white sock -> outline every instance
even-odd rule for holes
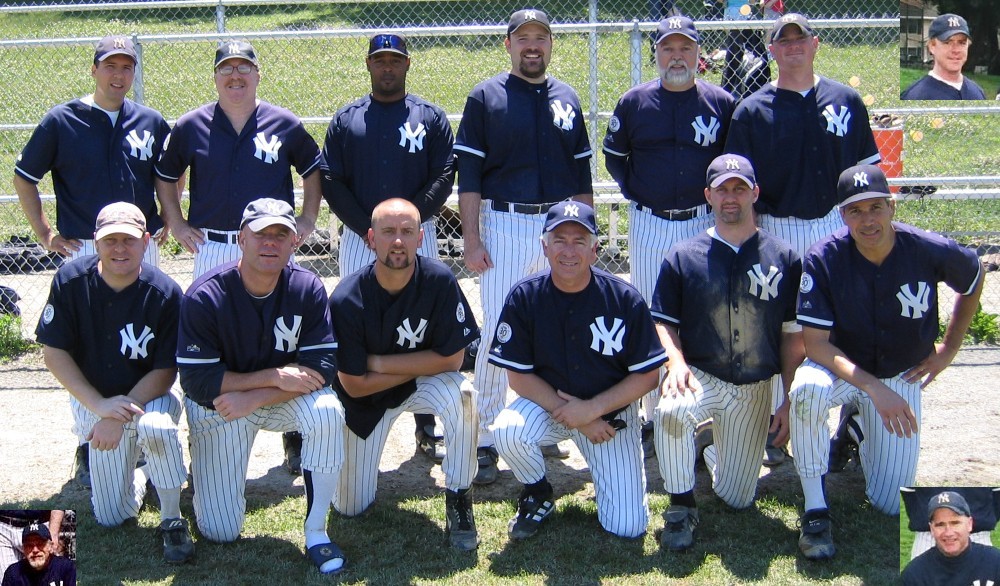
[[[179,506],[181,487],[171,489],[156,488],[160,503],[161,521],[169,519],[174,519],[182,517]]]
[[[800,477],[801,482],[805,499],[805,511],[817,509],[826,509],[827,505],[823,491],[822,482],[822,475],[810,478]]]
[[[338,475],[333,473],[321,473],[303,470],[306,487],[307,501],[311,495],[311,506],[307,513],[304,525],[306,545],[307,549],[315,545],[332,542],[326,531],[328,514],[337,485]]]

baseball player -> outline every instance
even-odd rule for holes
[[[927,46],[928,52],[933,56],[933,68],[926,76],[922,77],[901,93],[901,100],[986,100],[985,93],[979,85],[962,74],[962,70],[967,60],[971,37],[970,30],[966,19],[958,15],[949,13],[940,15],[931,22]]]
[[[983,285],[983,267],[974,252],[938,235],[893,221],[895,206],[883,172],[874,165],[851,166],[839,176],[840,212],[846,226],[813,245],[804,259],[797,314],[802,327],[807,359],[797,371],[790,391],[791,435],[796,452],[795,465],[806,496],[799,545],[807,558],[820,559],[835,555],[823,485],[829,457],[828,411],[837,405],[852,404],[860,411],[854,418],[864,437],[856,437],[866,481],[866,494],[875,509],[891,516],[899,513],[899,487],[913,485],[919,452],[920,392],[953,360],[977,308]],[[939,281],[958,292],[942,342],[934,344],[939,331],[937,291]]]
[[[771,426],[779,446],[787,440],[788,407],[787,392],[796,368],[802,361],[801,327],[795,323],[796,288],[801,276],[801,260],[785,241],[757,228],[752,207],[759,193],[752,164],[742,156],[725,154],[715,158],[707,169],[706,199],[714,211],[714,226],[693,238],[675,245],[667,254],[659,274],[651,308],[658,335],[669,356],[669,366],[661,387],[661,399],[657,408],[655,434],[661,477],[671,498],[660,540],[665,550],[682,551],[693,545],[693,530],[700,520],[694,496],[696,447],[695,425],[711,417],[714,443],[703,451],[716,494],[729,505],[740,510],[753,504],[771,410],[771,377],[780,372],[783,385],[782,400]]]
[[[286,202],[265,197],[248,203],[243,215],[238,242],[242,250],[241,258],[195,280],[181,301],[177,359],[190,432],[191,460],[195,493],[193,502],[199,528],[206,538],[220,543],[237,540],[245,518],[245,485],[250,452],[258,430],[299,431],[303,435],[302,466],[308,506],[304,525],[306,554],[322,573],[337,573],[343,568],[345,557],[326,532],[326,522],[343,459],[343,408],[331,386],[335,373],[334,358],[336,347],[324,286],[313,273],[289,261],[298,242],[293,208]]]
[[[11,565],[23,558],[22,537],[24,528],[34,523],[47,523],[58,538],[52,542],[53,552],[57,554],[61,552],[62,546],[58,539],[64,515],[63,510],[39,510],[18,509],[14,510],[0,510],[0,576]]]
[[[176,239],[186,250],[195,254],[194,279],[222,264],[236,260],[242,251],[238,243],[242,211],[249,202],[264,197],[282,200],[294,206],[292,167],[303,179],[303,212],[297,219],[297,229],[301,242],[314,228],[321,198],[320,174],[316,173],[320,162],[319,149],[298,118],[288,110],[257,99],[257,89],[261,76],[257,55],[252,45],[244,41],[220,42],[215,54],[214,79],[219,99],[189,112],[179,118],[155,167],[158,189],[176,183],[189,168],[190,209],[187,220],[183,217],[178,199],[161,198],[164,216]]]
[[[970,537],[974,527],[974,518],[964,496],[957,491],[944,491],[931,497],[928,504],[928,526],[933,537],[934,546],[912,560],[902,572],[901,577],[904,586],[971,585],[979,586],[1000,583],[1000,551],[988,545],[972,541]]]
[[[21,206],[39,242],[47,249],[69,258],[96,254],[93,238],[93,229],[98,212],[107,204],[117,201],[132,202],[143,211],[154,243],[146,249],[144,261],[155,266],[159,264],[159,245],[167,240],[169,233],[158,213],[154,197],[154,167],[170,129],[160,112],[134,102],[126,97],[132,86],[138,59],[132,38],[116,35],[102,38],[96,46],[91,72],[96,86],[93,93],[52,108],[35,129],[16,162],[13,184]],[[37,184],[51,171],[56,202],[56,230],[52,228],[43,208]],[[74,476],[83,486],[90,487],[88,452],[84,437],[79,437]],[[160,196],[177,199],[177,191],[162,191]]]
[[[36,586],[43,585],[76,586],[76,567],[74,562],[68,558],[56,555],[53,550],[53,542],[49,529],[43,524],[36,521],[25,527],[22,534],[24,558],[7,568],[3,575],[1,586]]]
[[[446,451],[442,466],[445,475],[447,529],[452,547],[468,551],[476,549],[478,541],[472,505],[471,483],[476,471],[476,433],[478,426],[475,394],[469,382],[457,371],[463,362],[465,347],[479,334],[473,313],[450,268],[436,259],[416,255],[424,234],[420,226],[421,213],[415,204],[397,197],[376,205],[366,239],[377,260],[341,280],[330,298],[330,311],[338,337],[337,376],[334,383],[343,404],[348,430],[345,434],[345,464],[342,472],[334,506],[341,513],[354,517],[366,510],[375,499],[379,461],[392,423],[402,411],[433,413],[440,417],[445,428]]]
[[[511,15],[504,44],[511,60],[511,70],[479,83],[468,96],[455,144],[459,177],[459,202],[466,267],[480,275],[481,306],[484,318],[482,348],[492,342],[501,308],[512,285],[525,276],[543,268],[545,261],[536,239],[542,230],[546,212],[557,202],[570,198],[592,205],[593,200],[590,164],[592,153],[578,96],[571,87],[545,73],[552,57],[553,38],[547,14],[537,9],[520,9]],[[507,383],[505,371],[488,361],[488,352],[478,352],[474,375],[479,407],[478,472],[474,483],[487,484],[496,481],[498,457],[490,427],[504,405]]]
[[[968,504],[973,520],[973,527],[969,538],[976,543],[992,546],[991,531],[995,528],[1000,512],[1000,488],[981,487],[948,488],[936,487],[902,487],[900,491],[909,521],[909,530],[915,533],[911,551],[911,560],[935,546],[935,538],[924,520],[930,517],[928,507],[932,497],[947,490],[959,493]]]
[[[424,234],[419,254],[427,258],[437,258],[438,254],[434,216],[451,193],[454,177],[452,147],[454,140],[450,124],[442,109],[406,91],[406,77],[410,67],[410,59],[406,39],[400,35],[382,33],[371,36],[365,64],[371,78],[371,93],[338,111],[329,125],[323,149],[322,178],[323,194],[331,209],[346,226],[340,241],[339,254],[340,275],[345,278],[375,260],[375,254],[368,246],[368,232],[371,227],[370,219],[376,205],[390,198],[401,197],[414,203],[419,210]],[[444,458],[444,443],[435,435],[433,414],[415,415],[418,446],[424,454],[439,462]]]
[[[659,367],[666,361],[666,354],[659,341],[646,303],[635,289],[613,275],[591,266],[597,257],[597,227],[593,209],[586,204],[570,201],[557,204],[548,210],[541,240],[550,269],[516,283],[506,300],[489,354],[491,363],[508,370],[511,388],[519,395],[497,418],[492,428],[498,450],[524,487],[518,499],[518,512],[507,528],[511,539],[530,538],[554,509],[555,500],[539,445],[572,438],[592,472],[599,521],[606,532],[630,539],[644,534],[649,520],[637,400],[657,384]]]
[[[837,203],[837,179],[841,171],[852,165],[878,163],[880,156],[870,127],[868,112],[858,93],[849,87],[814,73],[814,62],[819,46],[819,36],[802,14],[789,13],[776,20],[771,30],[769,50],[778,66],[778,78],[742,101],[735,111],[727,138],[726,151],[747,157],[755,166],[761,194],[755,207],[762,229],[789,242],[801,257],[809,246],[841,226]],[[770,437],[763,464],[773,466],[784,461],[785,453],[773,444]],[[781,386],[775,379],[772,384],[772,405],[780,405]]]
[[[98,524],[112,528],[138,516],[145,495],[146,475],[136,471],[136,462],[143,457],[159,499],[165,561],[180,564],[191,558],[194,547],[180,509],[180,491],[186,476],[177,426],[181,412],[180,398],[170,389],[177,376],[175,353],[181,289],[170,277],[142,260],[150,239],[142,211],[131,203],[117,202],[104,207],[98,214],[94,232],[97,254],[80,258],[62,266],[56,274],[36,331],[48,369],[70,394],[75,430],[88,440],[92,470],[92,503]]]

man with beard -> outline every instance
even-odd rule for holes
[[[554,43],[547,14],[537,9],[522,9],[511,15],[504,44],[511,59],[511,70],[476,85],[467,99],[455,146],[459,177],[459,198],[466,266],[480,276],[481,305],[484,317],[482,348],[492,342],[505,297],[513,285],[522,278],[545,267],[545,259],[538,241],[548,210],[557,202],[571,198],[592,205],[591,149],[577,93],[570,86],[546,74]],[[496,481],[498,456],[490,426],[504,405],[508,377],[503,370],[488,362],[488,351],[478,352],[475,371],[480,413],[477,485]]]
[[[631,88],[620,99],[609,122],[603,145],[607,169],[618,184],[624,197],[629,200],[629,220],[630,280],[649,304],[662,260],[671,246],[705,231],[714,222],[704,196],[705,174],[711,161],[722,153],[735,102],[731,95],[717,86],[695,78],[700,38],[692,20],[684,15],[661,20],[657,30],[655,53],[660,78]],[[646,453],[652,457],[652,427],[648,423],[644,429]],[[655,390],[646,401],[647,417],[653,414],[657,394]]]
[[[933,20],[929,29],[928,51],[933,57],[933,69],[924,77],[915,82],[900,95],[902,100],[982,100],[986,98],[982,88],[961,73],[967,60],[971,37],[969,26],[964,18],[955,14],[943,14]]]
[[[49,530],[45,525],[36,522],[25,527],[22,538],[25,558],[6,569],[1,586],[76,586],[76,572],[75,563],[67,558],[54,555],[52,551],[52,539]]]

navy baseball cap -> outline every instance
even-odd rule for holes
[[[597,235],[598,233],[594,209],[587,204],[571,200],[566,200],[553,205],[549,210],[546,217],[543,233],[549,233],[559,225],[566,222],[575,222],[585,227],[592,234]]]
[[[838,195],[840,200],[839,207],[843,208],[853,203],[867,199],[882,198],[892,198],[886,177],[881,169],[875,165],[856,165],[845,170],[841,173],[838,183]]]
[[[519,28],[524,25],[530,23],[535,23],[540,25],[546,29],[551,34],[550,22],[546,13],[537,9],[527,8],[514,12],[511,16],[508,24],[507,33],[508,37]]]
[[[734,154],[724,154],[715,158],[709,166],[706,175],[706,182],[709,187],[713,188],[717,187],[730,178],[738,178],[744,181],[751,189],[756,185],[755,172],[749,160],[742,156]]]
[[[225,41],[218,44],[213,68],[217,68],[221,64],[227,60],[234,59],[244,59],[252,63],[254,66],[259,67],[259,65],[254,48],[249,42],[243,41]]]
[[[51,535],[49,529],[44,524],[34,521],[25,527],[22,533],[22,541],[26,540],[31,535],[37,535],[48,541],[51,541]]]
[[[240,228],[247,226],[254,232],[258,232],[272,225],[283,225],[290,228],[292,232],[297,233],[293,208],[286,202],[270,198],[260,198],[249,203],[244,210]]]
[[[102,38],[98,43],[95,50],[94,64],[102,62],[109,57],[115,55],[125,55],[129,57],[137,63],[138,59],[134,44],[131,38],[123,35],[115,35]]]
[[[369,44],[368,57],[378,53],[387,52],[397,53],[404,56],[409,57],[406,40],[402,35],[391,33],[381,33],[372,36]]]
[[[796,13],[789,13],[778,18],[773,25],[770,35],[770,41],[773,43],[779,36],[784,27],[788,25],[795,25],[799,27],[804,35],[812,37],[817,35],[810,25],[808,21],[803,15]]]
[[[655,44],[658,44],[670,35],[678,34],[685,36],[695,42],[700,44],[700,37],[693,20],[685,16],[673,16],[660,21],[657,29]]]
[[[110,234],[121,233],[138,238],[142,238],[146,231],[146,224],[144,215],[138,207],[128,202],[116,202],[103,207],[97,217],[95,228],[95,240],[99,240]]]
[[[945,41],[957,34],[963,34],[971,38],[967,20],[960,16],[955,14],[947,13],[939,16],[934,19],[929,28],[929,38]]]
[[[952,491],[944,491],[931,498],[928,505],[928,521],[932,521],[935,510],[942,508],[946,508],[951,510],[957,514],[967,517],[971,517],[971,511],[967,502],[960,493]]]

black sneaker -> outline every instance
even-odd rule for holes
[[[498,474],[497,464],[499,457],[496,447],[490,446],[488,447],[480,447],[477,449],[478,471],[473,481],[474,484],[481,485],[491,484],[496,481]]]
[[[800,520],[800,535],[798,543],[800,550],[807,559],[814,560],[824,560],[834,557],[836,549],[832,539],[831,519],[827,508],[807,511]]]
[[[172,564],[179,564],[187,562],[192,556],[194,552],[194,545],[189,533],[188,521],[181,518],[163,520],[160,525],[160,529],[163,536],[164,560]]]
[[[671,505],[664,514],[665,525],[660,537],[661,548],[677,552],[688,550],[693,544],[693,532],[699,521],[699,516],[697,508],[678,505]]]
[[[509,522],[508,529],[509,537],[516,540],[521,540],[529,538],[536,534],[542,521],[550,515],[554,508],[554,499],[550,488],[547,494],[537,495],[522,492],[518,502],[518,514]]]
[[[89,444],[86,443],[78,446],[76,450],[72,475],[73,480],[77,482],[82,488],[91,489],[91,484],[89,460]]]
[[[472,487],[458,491],[446,490],[446,528],[449,535],[449,542],[452,547],[464,551],[473,551],[478,547],[479,541],[473,511]]]
[[[828,472],[839,472],[845,469],[852,458],[859,463],[859,446],[848,430],[852,428],[859,439],[863,437],[860,427],[853,417],[859,413],[858,408],[852,404],[842,406],[838,429],[830,441],[830,449],[828,467]]]
[[[292,474],[297,476],[301,474],[301,461],[302,435],[298,432],[286,432],[282,434],[282,441],[285,455],[284,464],[285,468]]]

